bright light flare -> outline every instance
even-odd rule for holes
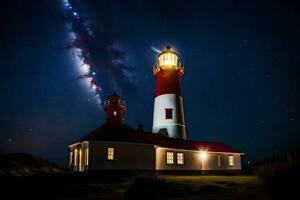
[[[153,46],[151,46],[151,49],[156,52],[159,53],[160,53],[162,52]]]
[[[200,159],[202,160],[206,160],[208,155],[207,156],[207,152],[203,151],[202,150],[199,154]]]

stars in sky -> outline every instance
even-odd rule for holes
[[[101,98],[100,94],[102,90],[100,86],[96,84],[96,72],[91,69],[92,68],[90,64],[85,62],[84,60],[84,56],[83,56],[86,52],[82,49],[75,47],[77,48],[73,48],[73,49],[75,56],[74,58],[77,66],[83,74],[79,75],[79,79],[85,79],[85,82],[88,87],[92,93],[94,93],[95,98],[99,105],[100,105],[102,101]],[[63,0],[63,1],[65,8],[67,14],[69,14],[69,29],[73,30],[72,29],[71,27],[75,24],[79,25],[80,26],[87,31],[91,37],[92,33],[91,28],[87,26],[88,22],[80,19],[79,14],[79,12],[75,10],[74,6],[71,5],[71,1],[67,0]],[[74,40],[74,41],[79,38],[78,33],[71,31],[71,35],[70,39]],[[90,97],[88,101],[92,101],[90,99]],[[71,18],[74,17],[74,19]]]
[[[48,137],[57,142],[57,148],[53,149],[51,144],[45,148],[43,155],[48,154],[63,163],[66,156],[62,154],[69,142],[83,136],[106,121],[100,107],[99,99],[107,97],[114,89],[118,89],[128,104],[125,120],[128,125],[135,127],[138,121],[145,123],[145,130],[151,130],[152,122],[154,83],[152,71],[156,56],[169,42],[177,48],[186,69],[182,84],[184,96],[185,114],[189,139],[223,142],[245,151],[247,156],[257,157],[262,153],[272,152],[275,145],[283,143],[282,137],[288,132],[285,147],[290,147],[290,143],[299,140],[299,76],[299,44],[300,27],[292,25],[299,22],[298,8],[292,4],[263,4],[252,1],[247,7],[244,3],[225,1],[210,1],[206,3],[199,1],[175,1],[170,4],[163,1],[139,1],[140,9],[135,9],[136,1],[104,1],[67,0],[51,1],[4,1],[0,8],[5,8],[1,14],[4,24],[1,33],[0,52],[3,74],[0,86],[3,93],[0,99],[1,121],[6,122],[1,126],[0,147],[5,150],[25,150],[29,152],[41,152],[30,143],[35,137],[39,146],[45,146],[47,142],[42,139]],[[173,6],[180,8],[180,13],[166,12],[166,8]],[[269,138],[269,144],[257,144],[263,138]],[[18,2],[18,6],[12,5],[7,8],[2,5],[11,2]],[[280,6],[280,21],[278,17],[278,5]],[[70,49],[64,50],[67,45]],[[265,14],[260,13],[262,9]]]

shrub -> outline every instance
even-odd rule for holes
[[[285,158],[278,158],[270,161],[257,167],[256,174],[260,182],[262,187],[269,195],[273,199],[287,199],[292,196],[297,194],[298,186],[297,182],[298,182],[300,177],[299,174],[299,165],[297,164],[299,160],[296,156],[291,156],[291,154],[287,154],[289,155]]]

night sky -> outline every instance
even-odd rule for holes
[[[105,122],[105,115],[99,103],[115,90],[127,103],[125,122],[135,128],[139,122],[144,122],[146,130],[151,131],[155,85],[152,69],[156,62],[157,54],[151,47],[163,50],[168,43],[180,54],[180,59],[185,68],[183,79],[183,94],[188,139],[222,142],[241,150],[246,153],[245,160],[256,160],[300,145],[300,97],[299,93],[300,41],[300,5],[284,1],[229,1],[175,1],[87,0],[66,0],[25,1],[7,0],[1,2],[0,11],[0,71],[1,75],[0,122],[0,152],[26,152],[57,163],[63,166],[67,163],[67,145],[86,135]],[[78,57],[85,63],[90,65],[90,73],[83,73]],[[76,54],[76,48],[84,50],[80,55]],[[87,78],[93,78],[93,82],[88,82]]]

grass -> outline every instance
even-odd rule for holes
[[[19,177],[2,179],[3,183],[2,189],[12,195],[18,195],[23,198],[27,197],[33,199],[70,199],[74,200],[83,199],[142,199],[146,200],[149,199],[153,200],[158,199],[172,199],[176,200],[187,199],[203,199],[207,200],[220,199],[242,199],[246,200],[253,199],[265,199],[261,193],[258,186],[257,179],[255,176],[244,176],[240,175],[230,176],[190,175],[169,175],[147,176],[140,176],[128,178],[115,178],[115,179],[99,177],[93,177],[75,174],[60,174],[56,175]],[[9,192],[11,191],[19,191],[17,192]]]
[[[127,191],[129,194],[127,199],[199,199],[207,199],[205,200],[216,199],[264,199],[265,197],[259,189],[256,176],[224,176],[194,175],[159,175],[156,177],[139,177],[130,184]]]
[[[241,175],[237,176],[233,176],[211,175],[181,175],[183,176],[177,175],[163,175],[159,177],[165,180],[170,183],[181,185],[187,185],[190,191],[196,190],[200,190],[204,192],[205,194],[205,190],[202,188],[206,188],[208,190],[213,190],[214,187],[216,189],[214,190],[225,191],[231,189],[239,189],[243,187],[253,187],[257,188],[257,177],[255,176],[243,176]]]
[[[212,184],[226,184],[231,183],[242,184],[257,183],[257,177],[252,175],[237,175],[233,176],[215,175],[160,175],[157,177],[165,179],[167,181],[175,182],[179,182],[193,185],[197,185],[199,186],[205,184],[211,183]]]

